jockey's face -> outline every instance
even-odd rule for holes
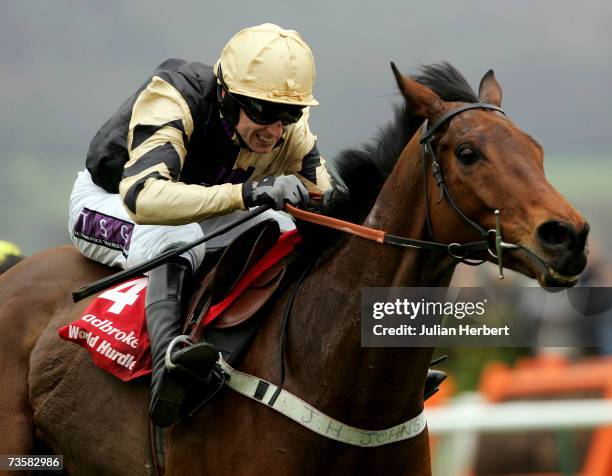
[[[239,122],[235,127],[236,131],[251,150],[257,153],[266,153],[271,152],[280,139],[283,131],[283,127],[280,120],[268,125],[261,125],[254,122],[249,118],[242,108],[240,110]]]

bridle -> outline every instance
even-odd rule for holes
[[[495,229],[486,230],[469,218],[465,214],[453,198],[445,182],[441,167],[435,153],[435,148],[432,143],[436,132],[454,117],[465,111],[476,109],[497,111],[506,116],[504,110],[495,105],[480,102],[467,104],[448,112],[429,127],[426,119],[422,128],[423,132],[420,139],[422,168],[424,184],[426,221],[429,234],[435,241],[439,243],[432,226],[430,211],[430,204],[429,189],[427,185],[427,169],[428,161],[431,161],[432,174],[439,192],[437,203],[446,198],[451,207],[460,218],[468,225],[476,230],[482,236],[483,241],[472,243],[473,247],[467,249],[461,255],[457,250],[462,246],[458,243],[447,244],[447,252],[454,258],[467,265],[476,266],[484,263],[487,259],[473,260],[469,258],[469,253],[486,249],[488,253],[498,261],[500,279],[503,279],[503,265],[502,258],[504,249],[518,249],[520,245],[504,242],[502,237],[500,219],[500,213],[498,209],[494,210],[496,225]],[[494,236],[495,249],[491,248],[489,239],[490,235]]]
[[[465,215],[452,196],[444,180],[442,170],[435,153],[435,149],[432,144],[436,132],[445,125],[455,116],[467,110],[478,109],[497,111],[505,115],[504,111],[500,107],[486,103],[471,103],[449,111],[429,127],[427,119],[423,125],[421,139],[420,137],[422,166],[425,194],[426,217],[428,232],[434,241],[419,240],[392,235],[380,230],[376,230],[336,219],[298,209],[290,205],[286,206],[288,211],[297,218],[347,232],[368,239],[382,243],[405,247],[435,251],[443,251],[462,263],[474,266],[484,263],[486,259],[473,259],[469,256],[477,252],[487,251],[497,262],[499,269],[499,278],[503,279],[503,250],[523,249],[533,255],[530,250],[518,244],[508,243],[503,240],[500,221],[500,211],[495,209],[495,228],[486,230]],[[483,239],[479,241],[470,242],[461,244],[456,242],[448,244],[441,243],[437,238],[433,230],[429,206],[430,200],[427,182],[427,167],[430,160],[432,175],[440,192],[438,203],[445,197],[456,214],[467,224],[478,232]],[[494,245],[491,244],[490,237],[494,237]]]

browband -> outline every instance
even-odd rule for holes
[[[472,109],[479,109],[494,110],[500,112],[505,115],[505,112],[499,107],[492,104],[484,103],[471,103],[450,111],[443,116],[432,125],[421,137],[420,142],[422,144],[430,139],[430,138],[436,131],[440,127],[453,117],[458,114],[464,111]]]

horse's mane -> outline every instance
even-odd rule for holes
[[[328,169],[340,191],[337,196],[344,195],[341,199],[335,200],[328,213],[355,222],[363,221],[372,207],[385,181],[407,143],[422,123],[423,118],[415,116],[404,103],[402,106],[394,106],[394,121],[381,129],[373,141],[360,147],[343,150],[338,156],[328,161]],[[445,101],[478,102],[478,97],[461,73],[448,62],[421,66],[416,74],[410,77],[431,89]]]

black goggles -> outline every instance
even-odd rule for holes
[[[218,77],[223,88],[226,94],[243,109],[246,115],[254,122],[261,125],[268,125],[273,124],[280,120],[283,125],[289,125],[298,122],[303,114],[303,106],[275,103],[267,101],[254,99],[249,97],[230,93],[229,89],[224,81],[221,69],[221,65],[218,66]]]
[[[244,96],[234,95],[230,94],[233,100],[239,104],[249,118],[254,122],[261,125],[268,125],[273,124],[280,120],[283,125],[289,125],[298,122],[303,114],[303,107],[269,102],[255,99]]]

